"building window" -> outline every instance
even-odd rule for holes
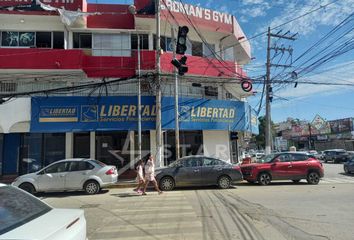
[[[198,56],[202,57],[203,55],[203,44],[200,42],[192,41],[192,55],[194,56]]]
[[[11,82],[0,82],[0,92],[5,93],[9,93],[18,91],[17,90],[17,83]]]
[[[118,170],[124,167],[128,164],[128,168],[129,170],[130,158],[130,140],[128,131],[117,131],[113,132],[96,132],[96,159],[108,165],[112,165],[117,166]]]
[[[203,133],[200,129],[200,131],[180,131],[180,153],[182,157],[186,156],[195,155],[203,155],[204,151],[203,150]],[[164,152],[165,159],[165,165],[167,165],[176,160],[175,136],[175,131],[166,131],[165,133],[164,131],[165,153]]]
[[[64,32],[53,32],[53,49],[64,49]]]
[[[93,42],[92,46],[93,50],[93,55],[96,56],[131,56],[131,42],[130,35],[128,34],[94,34],[93,37]]]
[[[51,48],[52,44],[52,33],[50,32],[37,32],[36,35],[36,47],[39,48]]]
[[[148,50],[149,48],[149,38],[148,34],[140,34],[140,49],[144,49]],[[138,49],[138,35],[136,34],[131,34],[131,49]]]
[[[45,48],[49,48],[64,49],[64,32],[10,32],[2,31],[1,34],[1,46],[6,47],[28,47]],[[53,38],[53,43],[51,42]]]
[[[217,97],[218,95],[218,87],[206,86],[204,87],[205,91],[205,96],[212,97]]]
[[[230,61],[235,62],[234,52],[234,48],[233,47],[229,47],[229,48],[224,49],[224,60],[226,61]]]
[[[203,43],[203,57],[214,58],[215,58],[215,45],[213,44]]]
[[[1,45],[7,47],[28,47],[35,46],[35,32],[2,32],[1,37]]]
[[[65,133],[45,133],[47,134],[43,134],[43,154],[44,158],[43,158],[45,166],[46,166],[56,161],[61,160],[65,158]]]
[[[92,34],[90,33],[79,33],[75,32],[77,33],[73,33],[73,48],[91,49],[92,47]]]
[[[27,133],[22,135],[21,140],[19,164],[19,174],[21,175],[33,172],[35,172],[41,169],[44,165],[43,166],[42,155],[42,134],[36,133]]]
[[[90,133],[88,132],[84,132],[86,133],[74,133],[74,158],[90,158]]]

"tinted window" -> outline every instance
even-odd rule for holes
[[[280,155],[276,158],[279,158],[281,162],[288,162],[292,160],[292,158],[290,154],[283,154],[281,155]]]
[[[69,171],[82,171],[91,170],[95,167],[93,165],[88,162],[84,161],[72,161],[74,162],[70,162]]]
[[[91,160],[89,161],[97,165],[103,167],[107,165],[97,160]]]
[[[67,171],[67,167],[69,163],[67,162],[60,162],[62,163],[58,163],[51,166],[45,169],[45,173],[56,173],[63,172]]]
[[[191,159],[187,159],[183,161],[182,162],[183,166],[186,167],[198,167],[202,165],[202,162],[200,158],[189,158]]]
[[[308,159],[309,157],[309,155],[301,154],[292,154],[292,161],[304,161]]]
[[[214,166],[221,165],[225,165],[225,162],[221,161],[217,159],[208,158],[204,158],[203,161],[203,166]]]
[[[37,218],[51,210],[51,208],[36,198],[17,189],[18,188],[7,186],[5,187],[0,187],[0,235],[1,235],[9,231],[29,222],[34,219]]]

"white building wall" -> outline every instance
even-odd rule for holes
[[[219,158],[224,160],[230,162],[231,157],[230,156],[230,149],[229,132],[227,131],[208,131],[204,130],[203,133],[203,145],[204,155],[208,156],[213,157]]]
[[[0,105],[0,127],[3,131],[3,133],[18,132],[29,132],[31,116],[31,98],[19,98],[14,100],[11,100]]]

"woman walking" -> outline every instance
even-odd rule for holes
[[[144,189],[142,195],[146,195],[146,189],[149,183],[151,182],[153,183],[156,190],[160,195],[162,192],[159,188],[157,182],[155,178],[155,166],[153,156],[150,154],[148,159],[145,165],[145,184]]]
[[[144,187],[145,181],[143,174],[143,161],[141,160],[138,161],[135,171],[136,169],[137,175],[136,180],[138,184],[136,188],[133,190],[140,194],[141,192],[142,194],[142,188]]]

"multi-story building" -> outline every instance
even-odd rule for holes
[[[160,55],[161,70],[162,112],[161,127],[163,132],[164,156],[161,166],[175,160],[175,125],[174,102],[175,81],[172,63],[172,30],[182,25],[189,28],[186,51],[188,71],[184,76],[179,76],[179,119],[181,154],[202,154],[219,157],[229,161],[235,161],[237,153],[237,137],[229,137],[236,131],[241,142],[244,132],[257,132],[257,120],[246,100],[250,93],[243,91],[239,81],[247,76],[241,67],[251,60],[249,43],[235,18],[228,14],[169,0],[160,0],[161,14],[160,23],[161,47],[156,49],[156,21],[154,0],[136,0],[134,6],[111,4],[92,4],[82,0],[0,0],[0,175],[19,175],[34,171],[59,159],[77,157],[94,158],[108,164],[115,164],[123,175],[129,176],[129,169],[137,155],[138,145],[138,78],[141,82],[142,126],[142,153],[156,152],[156,109],[155,98],[158,87],[156,77],[157,49]]]

